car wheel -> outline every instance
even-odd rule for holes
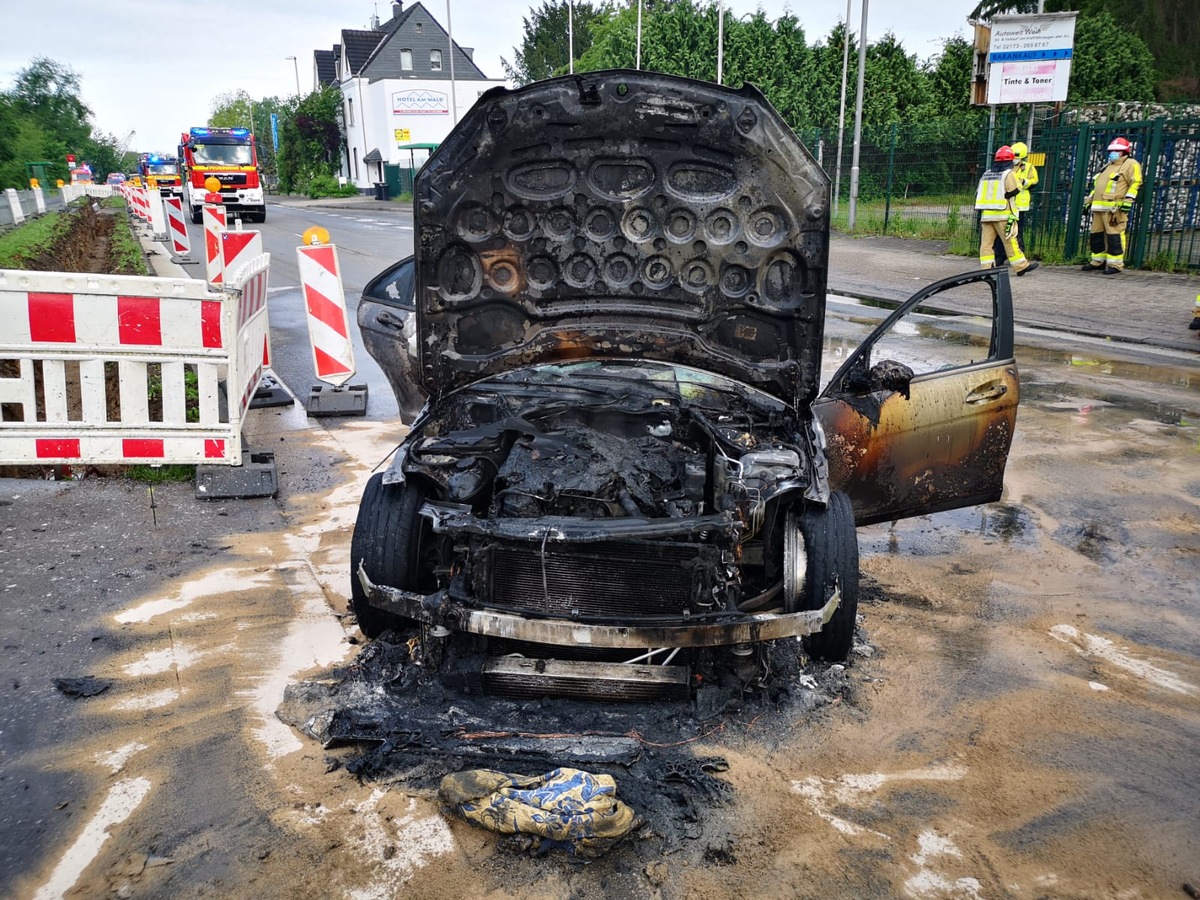
[[[800,602],[805,610],[820,609],[832,594],[835,583],[840,587],[841,600],[833,616],[820,632],[806,636],[802,642],[811,657],[833,662],[846,660],[852,646],[856,621],[859,578],[859,559],[857,537],[852,506],[846,493],[834,492],[825,508],[810,506],[799,518],[799,528],[803,537],[807,561],[805,584]]]
[[[417,514],[425,500],[425,492],[417,485],[410,483],[384,485],[381,472],[369,478],[361,500],[351,543],[351,607],[365,636],[373,638],[389,629],[400,628],[411,624],[411,620],[390,614],[371,606],[358,578],[358,566],[361,561],[372,582],[408,590],[415,589],[418,581],[417,564],[421,520]]]
[[[191,220],[193,224],[201,224],[203,216],[203,211],[202,207],[197,208],[193,206],[191,214]]]

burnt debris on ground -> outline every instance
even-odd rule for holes
[[[721,818],[704,813],[732,800],[732,786],[719,775],[729,767],[719,748],[774,747],[784,742],[795,727],[830,705],[854,702],[857,681],[844,665],[812,665],[797,639],[761,645],[760,671],[766,674],[747,683],[702,653],[692,667],[693,699],[689,702],[607,703],[551,698],[515,700],[483,693],[480,666],[483,657],[464,642],[456,648],[453,642],[435,672],[423,658],[420,636],[388,632],[364,647],[350,663],[288,688],[276,716],[329,749],[329,770],[344,768],[362,780],[397,784],[433,796],[443,775],[479,767],[534,776],[564,765],[614,777],[619,795],[646,823],[633,845],[646,858],[691,847],[698,860],[719,852],[727,837]]]

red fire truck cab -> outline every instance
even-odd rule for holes
[[[245,128],[196,127],[181,135],[179,157],[183,170],[183,202],[190,208],[193,222],[201,222],[207,178],[214,177],[219,180],[223,205],[232,213],[253,222],[266,222],[266,211],[264,193],[260,177],[254,136]]]

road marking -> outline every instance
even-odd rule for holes
[[[98,763],[110,769],[111,774],[116,774],[120,772],[130,757],[142,750],[148,749],[148,745],[137,743],[129,743],[112,752],[96,754],[95,759]]]
[[[814,776],[792,783],[792,790],[806,799],[815,814],[824,819],[837,830],[851,837],[869,833],[889,841],[891,836],[855,824],[833,814],[831,808],[854,804],[869,794],[873,794],[889,782],[898,781],[954,781],[963,779],[967,769],[955,766],[938,766],[921,770],[911,770],[895,773],[849,774],[837,779],[824,779]]]
[[[108,829],[123,822],[137,809],[151,789],[152,784],[148,778],[139,777],[118,782],[110,789],[106,798],[97,812],[85,826],[82,832],[60,860],[49,880],[34,896],[34,900],[59,900],[73,887],[87,866],[94,860],[109,837]]]

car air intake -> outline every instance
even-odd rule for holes
[[[660,542],[602,542],[583,544],[553,544],[506,542],[492,546],[490,600],[494,606],[525,614],[572,619],[623,620],[656,617],[676,617],[695,609],[693,599],[712,595],[709,586],[717,549],[707,545]]]

